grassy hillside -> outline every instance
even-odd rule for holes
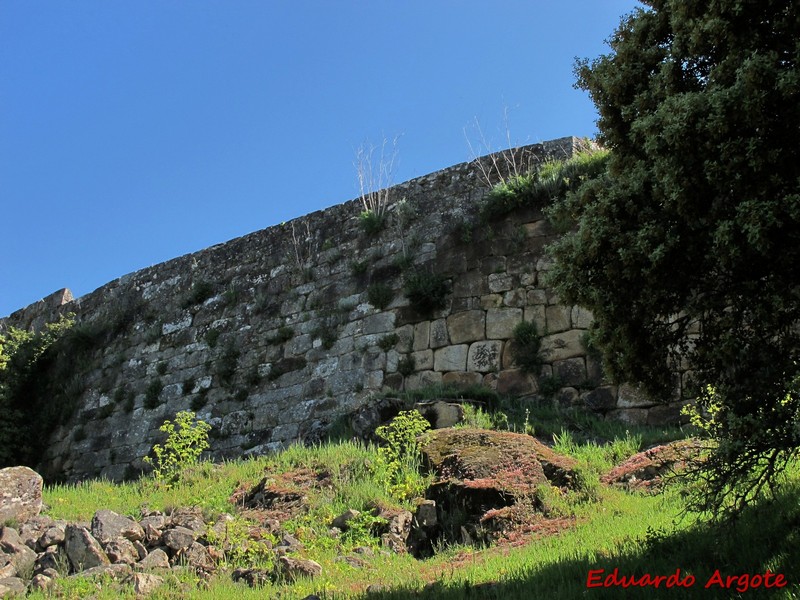
[[[468,426],[500,427],[533,433],[551,444],[556,452],[574,457],[587,474],[586,494],[551,492],[542,496],[541,514],[532,515],[531,522],[486,547],[439,542],[434,557],[425,559],[382,551],[369,514],[370,506],[414,507],[414,498],[400,499],[390,493],[375,466],[380,460],[376,447],[346,440],[331,440],[314,448],[295,446],[273,456],[220,464],[202,463],[185,472],[179,482],[169,486],[149,478],[122,484],[95,481],[73,486],[56,486],[46,489],[45,499],[50,517],[88,521],[98,507],[136,516],[147,510],[169,511],[177,506],[199,506],[210,523],[222,512],[236,515],[229,528],[230,541],[217,574],[206,581],[188,571],[165,574],[165,583],[152,598],[303,598],[312,593],[324,598],[503,598],[641,597],[771,597],[800,598],[800,469],[793,470],[780,494],[742,514],[737,522],[712,525],[682,510],[688,484],[675,484],[658,494],[633,493],[599,484],[599,477],[625,458],[650,444],[689,435],[681,429],[627,428],[574,413],[530,408],[501,411],[467,410]],[[322,576],[293,583],[271,582],[257,589],[231,581],[230,570],[245,566],[270,567],[275,557],[266,548],[278,538],[262,530],[257,543],[251,534],[269,514],[241,509],[242,496],[264,478],[290,489],[302,489],[308,503],[305,511],[283,515],[280,527],[304,544],[300,555],[322,564]],[[58,580],[57,595],[64,598],[134,598],[131,588],[77,577]],[[600,582],[615,569],[620,576],[669,576],[679,571],[683,583],[690,574],[696,581],[689,587],[659,588],[587,587],[587,578]],[[763,573],[768,569],[785,577],[789,585],[780,589],[749,589],[759,578],[726,580],[727,576]],[[363,516],[343,533],[331,533],[330,520],[349,508],[361,511]],[[310,474],[325,474],[324,485],[307,485]],[[354,565],[341,559],[359,549],[364,553]],[[729,588],[717,584],[704,588],[717,571]]]

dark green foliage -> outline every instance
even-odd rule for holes
[[[282,344],[290,340],[294,337],[294,331],[291,327],[287,326],[281,326],[273,337],[268,338],[268,342],[274,344]]]
[[[365,275],[369,265],[368,261],[364,260],[359,261],[352,261],[350,264],[350,271],[353,276],[358,277]]]
[[[261,376],[259,373],[258,367],[254,365],[247,373],[245,377],[245,382],[248,386],[253,387],[257,386],[261,380]]]
[[[405,294],[414,309],[422,315],[429,316],[435,311],[447,307],[446,298],[450,291],[448,280],[444,276],[425,271],[415,271],[408,275],[405,282]]]
[[[182,386],[182,391],[183,395],[187,395],[191,394],[195,386],[195,379],[191,377],[183,381]]]
[[[391,333],[384,336],[379,340],[378,345],[384,352],[388,352],[390,350],[395,347],[399,340],[398,334]]]
[[[214,287],[211,283],[201,280],[194,283],[181,303],[181,307],[185,309],[201,304],[214,295]]]
[[[367,290],[367,296],[369,303],[379,309],[384,309],[390,304],[394,297],[394,293],[391,287],[387,284],[378,282],[369,286]]]
[[[167,363],[162,361],[156,366],[156,370],[157,374],[162,376],[166,374],[168,366]]]
[[[163,383],[159,378],[151,381],[145,391],[144,408],[150,410],[157,408],[160,404],[160,394],[164,387]]]
[[[190,404],[191,410],[196,412],[203,408],[207,404],[208,394],[208,389],[204,388],[197,394],[193,397]]]
[[[414,256],[409,252],[402,252],[397,255],[393,261],[393,265],[402,271],[410,269],[414,264]]]
[[[216,363],[216,373],[223,385],[229,384],[232,380],[237,368],[240,355],[240,351],[231,342],[226,348]]]
[[[134,408],[135,404],[135,395],[129,390],[122,404],[122,408],[125,413],[128,414],[132,412]]]
[[[98,419],[103,419],[107,418],[113,414],[114,409],[115,405],[112,403],[108,403],[98,409],[97,416]]]
[[[59,322],[48,324],[38,334],[11,327],[0,339],[0,462],[0,467],[23,464],[35,467],[55,428],[66,422],[72,417],[85,388],[86,373],[91,368],[93,355],[100,346],[109,340],[113,332],[100,321],[86,322],[75,326],[71,318],[61,317]],[[77,331],[69,333],[75,327]]]
[[[247,390],[243,389],[239,389],[233,394],[232,399],[237,402],[243,402],[248,398],[248,394]]]
[[[217,344],[220,335],[220,331],[216,329],[209,329],[205,335],[204,338],[209,348],[214,348]]]
[[[81,424],[73,431],[72,440],[77,443],[82,441],[86,439],[87,435],[86,434],[85,429]]]
[[[359,214],[359,223],[363,231],[366,235],[371,236],[378,234],[385,226],[386,219],[384,215],[371,210],[365,210]]]
[[[288,357],[280,360],[272,364],[272,367],[267,378],[271,381],[278,379],[281,376],[287,373],[305,368],[306,364],[305,358],[301,357]]]
[[[223,293],[222,297],[224,302],[226,306],[232,306],[238,303],[240,295],[239,289],[231,283],[226,289]]]
[[[514,342],[512,349],[514,360],[523,372],[535,375],[538,375],[540,369],[543,362],[541,354],[541,340],[536,324],[532,322],[528,322],[522,321],[514,328],[513,337]]]
[[[412,374],[415,370],[416,366],[414,357],[411,355],[406,355],[398,361],[398,372],[404,376],[408,376]]]
[[[800,444],[800,161],[798,93],[800,86],[800,23],[794,6],[784,1],[689,3],[678,0],[659,0],[625,18],[610,40],[611,54],[578,64],[579,86],[590,93],[599,111],[600,141],[611,151],[607,172],[562,200],[557,212],[574,216],[577,230],[560,240],[550,252],[557,262],[550,281],[565,302],[583,305],[593,312],[597,324],[592,336],[613,379],[640,382],[658,398],[668,398],[676,386],[673,373],[684,359],[695,378],[683,393],[700,397],[699,404],[713,420],[706,427],[717,443],[703,467],[704,487],[696,506],[718,512],[724,508],[740,509],[773,484]]]
[[[563,386],[563,381],[557,376],[547,375],[539,378],[538,381],[538,393],[545,398],[552,399],[559,391]]]

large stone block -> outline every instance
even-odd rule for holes
[[[411,356],[414,362],[415,369],[421,371],[434,369],[434,351],[429,349],[411,353]]]
[[[518,323],[522,321],[523,315],[523,310],[519,308],[498,308],[487,310],[486,321],[486,337],[489,339],[508,339],[512,338],[514,329]]]
[[[417,351],[429,348],[430,336],[430,321],[423,321],[414,325],[413,341],[412,346],[412,350]]]
[[[446,386],[452,386],[460,388],[464,388],[481,384],[483,378],[480,373],[467,371],[465,372],[454,371],[450,372],[444,373],[442,377],[442,384]]]
[[[43,480],[41,476],[30,468],[22,466],[0,469],[0,524],[9,521],[23,522],[39,514],[42,507],[42,492]]]
[[[442,373],[433,371],[420,371],[412,374],[406,377],[404,386],[406,390],[413,390],[442,384]]]
[[[434,357],[434,370],[438,372],[451,371],[462,371],[466,370],[467,359],[469,346],[465,344],[449,346],[435,350]]]
[[[556,333],[569,330],[571,327],[571,320],[570,316],[571,312],[571,308],[557,305],[546,307],[546,319],[547,325],[546,331],[549,333]]]
[[[478,372],[490,372],[499,370],[502,352],[503,342],[498,340],[482,341],[473,343],[469,348],[467,363],[467,370]]]
[[[559,378],[563,386],[577,386],[583,384],[587,378],[585,363],[584,358],[578,357],[553,362],[552,365],[554,375]]]
[[[585,332],[581,330],[572,330],[545,336],[542,339],[541,352],[547,362],[562,360],[582,356],[586,354],[582,341],[582,337]]]
[[[480,340],[484,339],[485,331],[485,312],[482,310],[472,310],[454,314],[447,318],[447,325],[451,343],[458,344]]]
[[[489,290],[493,293],[505,292],[511,290],[514,285],[514,280],[513,276],[505,273],[492,273],[488,275],[488,280]]]
[[[449,341],[447,327],[445,319],[438,319],[431,322],[430,333],[430,339],[429,348],[440,348],[448,345]]]
[[[619,388],[617,403],[618,408],[624,409],[631,408],[652,407],[659,403],[648,395],[645,391],[638,387],[630,384],[622,384]]]
[[[499,394],[520,395],[532,394],[539,391],[535,380],[531,375],[524,373],[518,369],[510,369],[499,372],[496,382],[496,390]]]

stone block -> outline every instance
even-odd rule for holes
[[[615,409],[606,414],[608,419],[619,421],[631,425],[645,425],[647,422],[649,409],[643,408],[632,408],[628,409]]]
[[[503,304],[503,294],[488,294],[480,297],[480,304],[481,308],[485,310],[491,308],[500,308]]]
[[[398,337],[398,341],[395,347],[400,352],[407,353],[411,351],[414,338],[414,326],[409,324],[396,328],[395,333]]]
[[[451,386],[459,388],[463,388],[480,385],[483,378],[480,373],[467,371],[455,371],[444,373],[442,377],[442,384],[446,386]]]
[[[431,322],[429,347],[434,349],[443,347],[448,345],[449,343],[446,321],[445,319],[438,319]]]
[[[28,467],[22,466],[0,468],[0,523],[14,521],[23,522],[39,514],[42,507],[42,494],[43,480],[40,475]]]
[[[537,392],[538,388],[535,380],[531,375],[524,373],[518,369],[502,370],[497,376],[496,383],[496,390],[499,394],[520,395],[532,394]]]
[[[386,333],[394,330],[395,324],[395,312],[382,312],[380,313],[368,316],[363,321],[363,333],[365,334]]]
[[[533,306],[526,306],[524,309],[524,321],[529,322],[533,322],[537,327],[538,332],[543,335],[547,330],[547,324],[545,310],[546,310],[544,305],[537,305]]]
[[[411,353],[411,356],[414,361],[415,370],[434,370],[434,351],[429,349]]]
[[[651,407],[659,403],[648,395],[640,387],[625,383],[620,385],[618,394],[617,407],[623,409],[632,408]]]
[[[438,372],[451,371],[462,371],[466,370],[467,358],[469,346],[465,344],[448,346],[436,350],[434,354],[434,370]]]
[[[430,336],[430,321],[423,321],[413,325],[413,337],[412,350],[417,351],[429,348]]]
[[[510,307],[525,307],[527,299],[527,294],[526,290],[522,288],[519,288],[505,293],[503,296],[503,305]]]
[[[567,307],[556,305],[546,307],[546,331],[549,333],[556,333],[566,331],[571,328],[571,309]]]
[[[406,390],[413,390],[442,384],[442,373],[433,371],[422,371],[420,372],[413,373],[406,378],[404,386]]]
[[[588,329],[591,325],[593,321],[593,314],[588,310],[579,306],[573,306],[571,310],[571,323],[573,328],[580,329]]]
[[[510,291],[514,286],[514,280],[513,276],[505,273],[490,273],[487,279],[490,292],[495,293]]]
[[[446,319],[449,336],[451,343],[458,344],[480,340],[484,339],[485,331],[485,312],[482,310],[471,310],[462,312],[452,315]]]
[[[581,330],[571,330],[565,332],[544,336],[542,339],[541,351],[547,362],[549,362],[582,356],[586,354],[585,350],[582,343],[582,337],[585,332]]]
[[[582,401],[588,408],[596,412],[604,413],[616,407],[616,389],[612,386],[603,386],[582,394]]]
[[[513,331],[516,326],[523,319],[523,310],[519,308],[497,308],[487,310],[486,321],[486,337],[489,339],[509,339],[513,337]]]
[[[481,296],[489,292],[485,276],[477,271],[470,271],[455,278],[453,286],[453,296],[458,297]]]
[[[553,374],[560,379],[563,385],[568,386],[577,386],[582,384],[587,380],[585,363],[584,359],[579,357],[552,362]]]
[[[500,366],[503,342],[498,340],[481,341],[470,344],[467,361],[467,370],[477,372],[490,372],[499,370]]]
[[[668,404],[660,404],[653,407],[648,410],[647,419],[647,425],[657,425],[655,426],[684,424],[689,423],[689,417],[681,412],[683,408],[691,404],[691,401],[683,401],[681,402],[672,402]]]

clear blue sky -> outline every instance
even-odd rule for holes
[[[608,52],[605,42],[623,16],[639,4],[631,0],[502,1],[445,0],[317,0],[70,1],[2,0],[0,7],[0,213],[3,225],[0,261],[0,317],[65,286],[80,296],[122,275],[356,197],[354,154],[360,143],[400,135],[395,184],[472,158],[463,133],[478,119],[488,140],[497,149],[504,145],[503,107],[509,108],[509,129],[514,143],[531,143],[569,135],[594,136],[596,113],[586,93],[574,89],[573,60]]]

